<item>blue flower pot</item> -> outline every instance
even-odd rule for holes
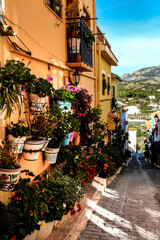
[[[69,133],[65,138],[62,143],[63,147],[65,145],[68,145],[70,140],[71,134],[73,133]]]
[[[58,100],[57,103],[58,104],[60,109],[62,109],[62,112],[67,112],[71,110],[71,103],[66,101],[62,101]]]

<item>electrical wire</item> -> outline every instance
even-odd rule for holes
[[[61,59],[56,56],[51,52],[49,50],[42,46],[33,39],[26,31],[27,30],[25,30],[21,27],[15,23],[13,22],[5,16],[2,15],[2,19],[3,18],[7,20],[12,24],[16,26],[22,30],[30,39],[32,39],[33,42],[41,48],[43,49],[50,54],[51,54],[51,58],[53,56],[54,57],[61,61],[63,61]]]

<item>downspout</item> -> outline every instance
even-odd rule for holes
[[[101,43],[99,40],[98,47],[98,75],[97,73],[98,80],[97,78],[98,84],[98,89],[97,87],[98,95],[98,104],[100,104],[100,99],[101,93],[100,95],[101,83]]]
[[[94,82],[94,86],[95,102],[95,106],[99,105],[98,104],[98,86],[97,71],[97,49],[96,44],[97,46],[96,41],[96,35],[94,35],[95,37],[94,50],[93,48],[94,58],[93,62],[94,70],[94,75],[95,79]],[[96,2],[97,1],[93,0],[93,18],[96,18]],[[96,20],[93,20],[93,33],[96,33],[97,31],[97,25]]]

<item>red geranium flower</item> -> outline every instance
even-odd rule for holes
[[[45,212],[41,211],[40,214],[43,215],[44,213]]]
[[[77,113],[80,118],[82,115],[82,114],[83,113],[79,112]]]
[[[75,208],[71,209],[71,211],[70,215],[73,215],[77,212],[73,209]]]
[[[11,240],[16,240],[16,236],[12,236]]]
[[[115,165],[116,165],[114,161],[112,164]]]
[[[78,202],[77,206],[78,210],[77,211],[78,213],[81,209],[81,206]]]

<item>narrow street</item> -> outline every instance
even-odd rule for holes
[[[127,168],[114,180],[104,193],[98,204],[97,204],[90,200],[90,207],[94,209],[93,214],[90,214],[89,209],[87,213],[90,220],[88,222],[85,228],[81,233],[78,240],[95,240],[99,239],[104,240],[119,239],[126,240],[130,239],[141,240],[146,239],[151,240],[156,239],[160,239],[160,169],[153,168],[150,163],[144,160],[143,154],[136,153],[132,155],[132,159],[129,163]]]

